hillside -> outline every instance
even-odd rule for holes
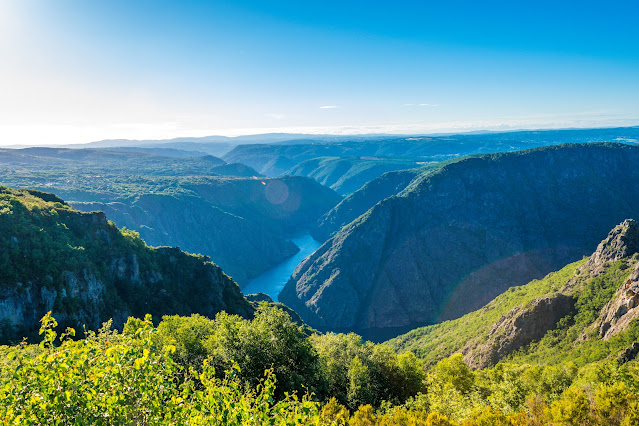
[[[39,328],[39,319],[51,310],[60,322],[82,330],[83,323],[88,328],[96,329],[103,322],[113,317],[115,325],[121,327],[128,316],[179,314],[185,315],[195,312],[212,317],[222,310],[246,316],[252,315],[253,309],[240,293],[239,288],[221,269],[205,257],[186,254],[178,249],[166,247],[150,248],[131,231],[121,231],[100,212],[84,213],[75,210],[54,195],[31,190],[23,190],[0,187],[0,325],[0,340],[5,341],[28,335]]]
[[[612,230],[590,257],[574,263],[537,281],[533,281],[523,286],[511,288],[481,309],[454,320],[414,330],[387,342],[397,350],[411,350],[429,366],[446,357],[460,351],[471,366],[485,368],[507,358],[514,362],[553,363],[570,360],[582,364],[621,354],[639,334],[639,312],[637,301],[639,297],[639,226],[635,220],[627,220]]]
[[[319,241],[326,241],[343,227],[351,222],[382,200],[391,196],[397,195],[430,174],[449,163],[458,160],[453,159],[428,164],[417,168],[387,172],[365,184],[358,190],[346,197],[318,220],[317,226],[312,229],[312,236]]]
[[[246,424],[393,425],[437,426],[482,425],[635,425],[639,419],[639,360],[639,326],[636,300],[639,294],[639,225],[632,219],[614,228],[591,256],[541,280],[509,290],[482,309],[457,320],[418,330],[388,342],[402,353],[397,354],[386,344],[364,343],[357,334],[311,334],[279,307],[258,304],[252,320],[221,312],[214,317],[165,315],[155,328],[150,317],[128,319],[121,333],[108,325],[76,341],[71,329],[61,334],[58,343],[55,318],[47,314],[42,318],[41,343],[0,347],[0,416],[5,422],[43,424],[54,423],[145,424],[193,423],[210,425]],[[500,356],[481,366],[475,363],[497,352]],[[422,361],[405,349],[413,345]]]
[[[480,307],[511,286],[524,284],[591,253],[601,235],[625,218],[639,215],[638,161],[639,147],[617,144],[570,144],[512,153],[486,155],[449,164],[414,184],[400,195],[387,198],[340,231],[298,267],[280,295],[280,301],[293,308],[309,325],[320,328],[357,330],[422,325],[458,317]]]
[[[387,172],[411,168],[418,165],[418,161],[407,159],[364,157],[321,157],[304,161],[296,165],[287,171],[285,175],[304,176],[312,178],[342,195],[347,195],[353,193],[365,184]]]
[[[168,245],[177,246],[189,252],[207,254],[241,285],[274,265],[295,254],[299,249],[286,237],[307,228],[341,199],[336,193],[308,178],[294,177],[284,177],[280,179],[203,178],[156,180],[127,186],[127,196],[101,201],[89,201],[102,198],[93,193],[83,194],[72,193],[68,195],[88,201],[71,202],[73,206],[83,211],[104,210],[116,224],[139,232],[142,238],[152,245]]]

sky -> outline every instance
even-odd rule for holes
[[[25,144],[66,144],[116,138],[142,139],[283,132],[340,134],[383,133],[408,134],[495,130],[639,125],[639,1],[441,1],[306,1],[24,0],[0,0],[0,145]]]

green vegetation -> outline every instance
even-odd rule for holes
[[[639,146],[609,143],[595,144],[569,144],[536,148],[526,151],[481,155],[454,161],[431,173],[418,176],[398,195],[387,197],[341,229],[298,267],[278,298],[292,308],[311,326],[327,330],[370,330],[436,323],[444,319],[458,318],[485,305],[513,285],[522,285],[589,254],[611,227],[625,219],[639,215],[639,172],[636,167],[639,157]],[[344,223],[330,214],[322,218],[328,232]]]
[[[556,273],[552,273],[541,280],[536,280],[524,286],[513,287],[495,299],[483,308],[458,319],[426,327],[416,329],[389,341],[388,344],[399,351],[411,351],[428,366],[433,365],[440,360],[462,350],[480,346],[488,341],[489,334],[499,319],[518,306],[525,306],[536,298],[557,292],[572,278],[576,287],[572,290],[576,295],[575,312],[561,319],[554,330],[549,330],[542,339],[511,355],[510,361],[522,364],[553,365],[570,361],[581,367],[590,363],[604,360],[613,354],[617,354],[635,341],[639,340],[639,324],[633,325],[624,333],[606,340],[597,339],[590,327],[598,316],[601,310],[620,286],[626,281],[631,270],[637,260],[636,256],[630,259],[623,259],[609,264],[602,275],[590,279],[585,277],[579,282],[580,274],[579,268],[585,264],[587,259],[571,264]]]
[[[327,141],[315,140],[291,141],[287,143],[239,145],[223,156],[225,161],[243,163],[268,176],[278,176],[304,161],[326,157],[354,158],[365,157],[404,159],[420,158],[420,161],[438,161],[470,155],[499,152],[509,152],[543,146],[565,143],[603,142],[616,140],[637,139],[638,132],[636,127],[628,128],[543,131],[532,131],[433,137],[424,136],[408,137],[381,136],[355,137],[350,140]]]
[[[40,345],[23,344],[12,347],[0,347],[0,421],[4,424],[102,424],[289,425],[300,424],[343,425],[581,425],[585,424],[634,425],[639,418],[638,388],[639,366],[636,361],[620,364],[613,360],[596,362],[580,367],[572,363],[541,365],[502,363],[492,369],[472,371],[459,354],[442,360],[425,372],[410,353],[398,356],[387,346],[361,342],[358,336],[333,334],[305,336],[282,310],[262,304],[253,321],[220,313],[213,321],[200,316],[166,317],[154,328],[149,315],[143,320],[130,318],[121,334],[111,329],[109,321],[96,333],[89,331],[84,339],[74,341],[75,330],[67,329],[57,342],[56,321],[48,314],[42,320]]]
[[[120,327],[128,315],[188,314],[194,312],[211,315],[223,310],[248,316],[254,310],[241,294],[236,284],[204,256],[186,254],[177,249],[148,247],[135,231],[120,230],[101,213],[80,213],[54,196],[29,190],[19,190],[0,187],[0,292],[4,306],[0,314],[0,339],[5,342],[14,340],[37,330],[37,318],[51,309],[64,325],[96,327],[102,322],[114,317]]]
[[[398,355],[387,346],[361,342],[361,338],[354,334],[307,335],[307,328],[295,323],[285,311],[261,302],[253,320],[246,320],[238,316],[220,313],[212,320],[197,315],[189,317],[165,316],[158,326],[155,339],[159,347],[172,347],[177,348],[172,356],[183,368],[200,370],[204,359],[220,373],[238,366],[237,376],[254,387],[262,379],[264,370],[270,369],[277,378],[278,388],[275,394],[280,399],[287,393],[311,392],[319,401],[333,397],[353,410],[362,404],[381,405],[383,400],[399,404],[423,390],[424,371],[416,358],[411,354]],[[141,320],[129,320],[124,329],[125,334],[130,333],[131,324],[136,328]]]
[[[226,164],[216,157],[176,158],[132,152],[38,148],[20,150],[0,150],[0,184],[22,188],[32,188],[54,192],[82,211],[103,211],[120,227],[126,227],[140,233],[141,237],[151,246],[178,246],[191,253],[199,253],[209,256],[241,285],[296,253],[299,249],[286,237],[308,227],[341,199],[338,194],[308,178],[286,177],[279,179],[258,179],[258,173],[244,165]]]
[[[390,171],[400,170],[413,168],[422,163],[424,159],[363,157],[320,157],[301,162],[286,172],[287,175],[306,176],[311,178],[343,195],[351,194],[368,182]]]
[[[393,346],[405,345],[399,355],[389,345],[364,342],[355,334],[319,334],[294,321],[285,310],[261,301],[251,320],[220,311],[213,320],[200,315],[164,317],[155,328],[149,315],[145,319],[129,318],[121,333],[112,329],[110,320],[97,333],[89,331],[84,339],[74,340],[75,330],[67,329],[57,342],[56,322],[48,313],[42,320],[40,345],[21,344],[13,347],[0,347],[0,421],[7,424],[205,424],[436,425],[635,425],[639,420],[639,360],[617,356],[639,339],[639,320],[604,341],[592,329],[605,305],[616,297],[639,261],[639,254],[613,261],[603,259],[594,264],[582,260],[542,279],[506,292],[483,309],[457,320],[415,331],[390,342]],[[506,316],[557,292],[575,295],[574,309],[541,338],[504,358],[492,368],[472,370],[459,352],[468,345],[482,346]],[[634,222],[624,222],[625,232],[609,234],[616,247],[637,229]],[[430,351],[414,354],[405,348],[422,346]]]
[[[406,192],[418,182],[446,165],[459,160],[459,158],[449,160],[434,161],[416,168],[407,168],[403,170],[388,171],[375,178],[359,184],[359,189],[346,197],[322,217],[313,231],[313,235],[316,239],[325,241],[346,225],[365,213],[383,199]]]
[[[72,329],[61,335],[61,345],[54,346],[55,333],[52,329],[57,323],[49,316],[44,316],[40,333],[45,335],[39,353],[35,356],[22,347],[17,347],[7,354],[12,364],[3,368],[0,386],[0,420],[3,424],[30,425],[53,424],[67,425],[76,424],[112,425],[129,424],[257,425],[278,424],[305,424],[317,417],[318,406],[307,397],[288,396],[276,401],[274,397],[276,377],[267,370],[257,387],[248,387],[238,377],[239,368],[235,366],[218,378],[213,368],[204,362],[200,371],[184,371],[170,356],[175,348],[168,346],[160,350],[154,343],[155,330],[149,318],[139,322],[139,327],[130,335],[121,335],[105,327],[96,334],[90,332],[84,340],[74,341],[68,338],[75,333]],[[179,372],[186,374],[179,378]]]
[[[541,280],[535,280],[523,286],[512,287],[497,297],[483,308],[465,315],[458,319],[416,329],[391,340],[387,343],[399,351],[412,351],[428,366],[433,365],[442,359],[462,350],[465,346],[484,343],[487,339],[489,331],[497,321],[515,307],[525,305],[538,297],[559,291],[578,268],[587,262],[587,258],[571,264],[558,271],[551,273]]]

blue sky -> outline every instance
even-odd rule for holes
[[[231,135],[278,131],[322,133],[422,133],[504,129],[639,125],[639,2],[543,1],[530,2],[406,1],[383,2],[365,1],[259,1],[65,0],[0,0],[0,109],[0,144],[27,143],[73,143],[108,138],[161,138],[223,134]]]

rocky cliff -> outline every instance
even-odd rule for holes
[[[241,294],[238,286],[217,266],[204,257],[189,255],[176,248],[164,247],[150,248],[132,232],[120,232],[103,212],[84,213],[74,210],[52,194],[0,187],[0,340],[18,339],[38,329],[38,320],[49,310],[63,324],[79,327],[95,328],[112,317],[116,326],[121,326],[129,315],[142,316],[149,312],[157,318],[165,314],[188,314],[196,312],[210,317],[223,310],[249,317],[254,310]]]
[[[625,218],[639,215],[639,147],[616,144],[571,144],[512,153],[480,156],[450,164],[415,184],[401,195],[387,198],[344,228],[307,259],[299,265],[280,296],[280,300],[293,308],[312,326],[328,329],[364,329],[415,325],[455,318],[480,307],[510,286],[523,284],[592,252],[601,235]]]

